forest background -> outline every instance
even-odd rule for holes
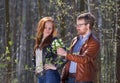
[[[120,30],[120,0],[0,0],[0,83],[37,83],[37,79],[32,69],[32,62],[33,50],[35,42],[36,29],[38,21],[43,17],[48,16],[52,16],[55,20],[56,25],[58,32],[59,30],[59,35],[63,40],[67,47],[69,46],[72,39],[76,34],[76,30],[74,26],[76,22],[76,17],[80,14],[84,12],[90,12],[95,15],[96,19],[96,23],[94,27],[94,33],[98,38],[100,41],[100,51],[96,61],[98,73],[96,77],[95,83],[120,83]]]

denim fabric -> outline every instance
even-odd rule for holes
[[[44,83],[44,76],[40,76],[39,74],[38,79],[38,83]]]
[[[68,79],[67,83],[92,83],[94,82],[77,82],[74,80],[76,79],[72,77],[68,77]]]
[[[71,77],[68,77],[68,79],[67,83],[75,83],[75,78]]]
[[[39,76],[38,79],[38,83],[60,83],[60,76],[57,70],[48,70],[44,72],[46,73],[42,76]]]
[[[57,70],[47,70],[45,73],[45,83],[60,83],[60,76]]]

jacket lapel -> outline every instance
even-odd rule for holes
[[[76,43],[78,39],[79,38],[75,37],[72,42],[70,46],[70,48],[71,50]]]
[[[92,37],[92,33],[86,41],[85,41],[80,50],[80,55],[81,53],[81,52],[85,52],[85,50],[88,51],[86,49],[88,45],[88,43],[91,37]]]

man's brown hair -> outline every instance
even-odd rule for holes
[[[94,25],[95,20],[95,16],[90,13],[82,13],[84,14],[80,14],[77,18],[77,20],[79,20],[84,19],[86,23],[86,24],[90,24],[90,28],[91,30]]]

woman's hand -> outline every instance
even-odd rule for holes
[[[45,70],[52,69],[52,70],[56,70],[56,67],[52,64],[45,64],[44,67]]]

